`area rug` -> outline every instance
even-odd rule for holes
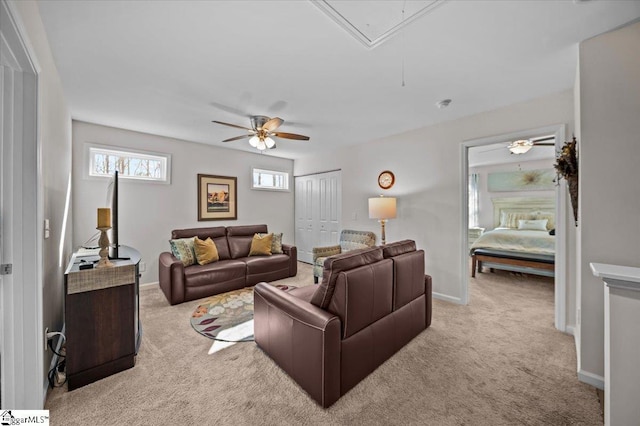
[[[191,325],[197,332],[211,339],[227,342],[253,341],[253,311],[254,307],[253,300],[253,286],[213,296],[202,301],[191,316]],[[284,285],[276,285],[276,287],[286,291],[294,287]]]

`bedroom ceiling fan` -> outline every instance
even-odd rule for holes
[[[232,127],[246,130],[247,134],[223,140],[222,142],[229,142],[246,138],[249,138],[249,144],[253,147],[261,151],[274,148],[276,147],[275,142],[271,137],[276,137],[297,140],[307,140],[311,139],[307,136],[292,133],[280,132],[275,131],[285,122],[281,118],[277,117],[272,118],[260,115],[250,116],[251,128],[224,122],[213,120],[212,122]]]
[[[544,137],[535,139],[531,139],[517,140],[510,143],[507,147],[512,154],[520,155],[526,153],[534,146],[553,146],[556,144],[553,142],[546,142],[549,141],[554,141],[556,136],[546,136]]]

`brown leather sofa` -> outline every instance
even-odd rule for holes
[[[323,279],[321,285],[302,287],[287,292],[260,282],[254,288],[254,334],[257,345],[300,385],[312,398],[325,408],[330,406],[401,348],[431,324],[432,286],[431,277],[424,274],[424,250],[416,250],[415,241],[406,240],[384,246],[355,250],[328,258],[324,264]]]
[[[295,246],[282,244],[283,254],[274,254],[270,256],[248,256],[252,239],[255,233],[267,233],[267,225],[257,225],[180,229],[172,231],[171,239],[197,237],[204,240],[210,236],[218,249],[219,261],[205,265],[196,264],[185,267],[182,262],[169,252],[162,252],[159,257],[159,284],[168,301],[172,305],[250,286],[262,281],[272,281],[297,275],[297,250]]]

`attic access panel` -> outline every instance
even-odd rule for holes
[[[403,2],[395,0],[364,1],[354,0],[311,0],[315,5],[355,38],[366,46],[372,48],[380,44],[410,23],[434,9],[447,0],[410,0]],[[404,6],[404,20],[402,11]]]

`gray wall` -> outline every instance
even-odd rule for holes
[[[86,178],[85,144],[90,143],[123,147],[172,154],[171,185],[119,179],[119,243],[139,249],[146,265],[146,271],[142,273],[141,283],[158,282],[158,257],[161,252],[170,250],[168,242],[172,229],[266,223],[270,231],[283,232],[283,243],[294,244],[294,201],[293,192],[256,191],[250,188],[251,167],[271,169],[293,173],[293,161],[263,154],[238,151],[77,121],[73,121],[73,175],[74,247],[81,245],[96,232],[96,208],[106,206],[108,178]],[[237,177],[238,205],[238,219],[234,221],[197,221],[197,174],[207,174]]]
[[[579,249],[577,271],[580,289],[578,303],[581,314],[579,354],[579,368],[584,378],[604,379],[604,307],[603,282],[592,276],[589,262],[610,263],[636,267],[640,266],[640,147],[640,22],[615,31],[604,34],[581,43],[579,53],[579,107],[576,112],[579,122],[579,149],[580,177],[578,245]]]
[[[461,159],[461,144],[465,141],[563,123],[567,123],[567,135],[573,133],[573,97],[571,90],[506,107],[384,138],[361,145],[343,148],[320,156],[306,157],[295,162],[295,174],[299,175],[333,169],[342,169],[342,227],[374,231],[379,235],[380,227],[376,221],[368,219],[367,199],[382,192],[377,185],[377,175],[386,168],[394,172],[397,183],[384,194],[398,197],[398,217],[388,221],[386,234],[389,241],[410,238],[416,240],[418,246],[426,250],[426,271],[433,276],[434,293],[449,300],[459,301],[462,296],[462,257],[461,236],[462,192],[467,190],[467,182],[462,182]],[[568,297],[573,297],[572,286],[568,283]],[[573,323],[574,314],[568,313],[568,323]]]
[[[66,267],[66,261],[71,251],[71,220],[70,211],[65,218],[67,192],[70,191],[71,159],[71,119],[69,109],[65,100],[61,82],[53,59],[36,2],[15,2],[14,5],[19,14],[40,70],[38,74],[38,109],[41,174],[40,184],[42,191],[43,212],[44,218],[50,220],[51,237],[42,242],[43,276],[42,299],[42,315],[43,329],[47,327],[51,330],[61,330],[63,323],[63,305],[64,271]],[[46,351],[43,356],[44,382],[52,359],[52,351]],[[36,338],[43,339],[43,335]]]

